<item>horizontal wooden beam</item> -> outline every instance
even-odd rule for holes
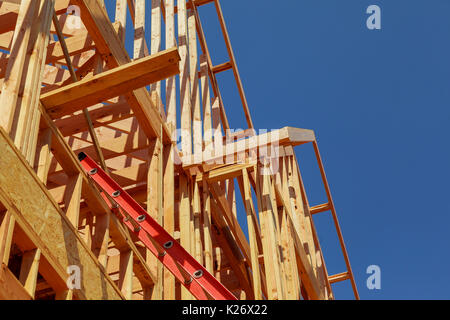
[[[21,1],[22,0],[0,0],[0,2],[4,2],[14,4],[20,5]]]
[[[53,118],[58,118],[114,97],[124,94],[152,83],[180,73],[178,63],[180,59],[177,48],[171,48],[153,55],[125,64],[87,79],[60,88],[41,95],[41,101],[48,113]]]

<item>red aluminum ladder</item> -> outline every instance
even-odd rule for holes
[[[77,154],[82,166],[89,176],[101,188],[103,197],[111,209],[138,238],[186,288],[193,296],[200,300],[214,299],[215,300],[237,300],[235,296],[226,288],[198,262],[126,192],[110,177],[88,156],[82,152]]]

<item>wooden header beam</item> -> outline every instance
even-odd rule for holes
[[[276,144],[279,146],[288,145],[295,146],[315,141],[315,135],[313,130],[304,129],[289,127],[285,127],[281,129],[253,136],[247,139],[229,143],[223,145],[221,151],[219,147],[215,149],[214,154],[207,150],[203,151],[201,157],[195,154],[189,157],[183,157],[183,168],[187,170],[200,164],[195,159],[201,159],[203,163],[227,163],[223,160],[231,159],[236,156],[243,153]]]
[[[41,101],[49,114],[54,118],[58,118],[95,104],[145,86],[151,83],[162,80],[179,73],[178,63],[180,59],[177,48],[172,48],[153,55],[142,58],[94,76],[46,93],[41,96]]]

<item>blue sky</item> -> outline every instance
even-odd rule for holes
[[[450,174],[449,122],[450,118],[450,19],[450,1],[446,0],[343,0],[290,0],[284,1],[228,0],[221,3],[256,128],[280,128],[286,126],[313,129],[316,133],[360,294],[362,299],[450,299],[446,289],[449,285],[450,205],[448,198]],[[314,217],[330,274],[346,271],[329,212]],[[310,145],[296,148],[311,205],[324,203],[326,199]],[[215,19],[213,6],[204,6],[200,10],[214,64],[226,62],[226,51]],[[244,127],[244,118],[236,89],[230,73],[219,77],[231,127]],[[366,8],[374,3],[382,9],[382,30],[368,30],[366,26]],[[368,290],[366,286],[366,267],[374,264],[381,267],[381,290]],[[337,299],[352,299],[351,284],[347,281],[333,286]]]

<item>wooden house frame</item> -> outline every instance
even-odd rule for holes
[[[4,0],[0,5],[0,299],[192,299],[191,293],[182,286],[110,210],[96,186],[82,169],[76,155],[82,151],[88,154],[194,257],[239,299],[334,299],[332,283],[350,280],[356,299],[358,293],[314,133],[310,130],[287,127],[265,133],[257,132],[252,120],[219,0],[191,0],[187,1],[161,0],[116,0],[116,15],[110,18],[102,0]],[[312,215],[328,211],[332,215],[347,268],[344,273],[328,275]],[[327,196],[325,204],[310,207],[294,149],[305,144],[313,144]],[[222,72],[233,72],[247,125],[244,131],[232,132],[216,75]],[[200,6],[214,6],[228,53],[228,62],[213,66],[199,11]],[[134,35],[133,53],[125,50],[125,34],[131,28]],[[238,201],[242,202],[247,223],[246,231],[238,220]],[[69,285],[72,269],[80,273],[79,284]],[[146,25],[146,16],[151,14],[151,25]]]

